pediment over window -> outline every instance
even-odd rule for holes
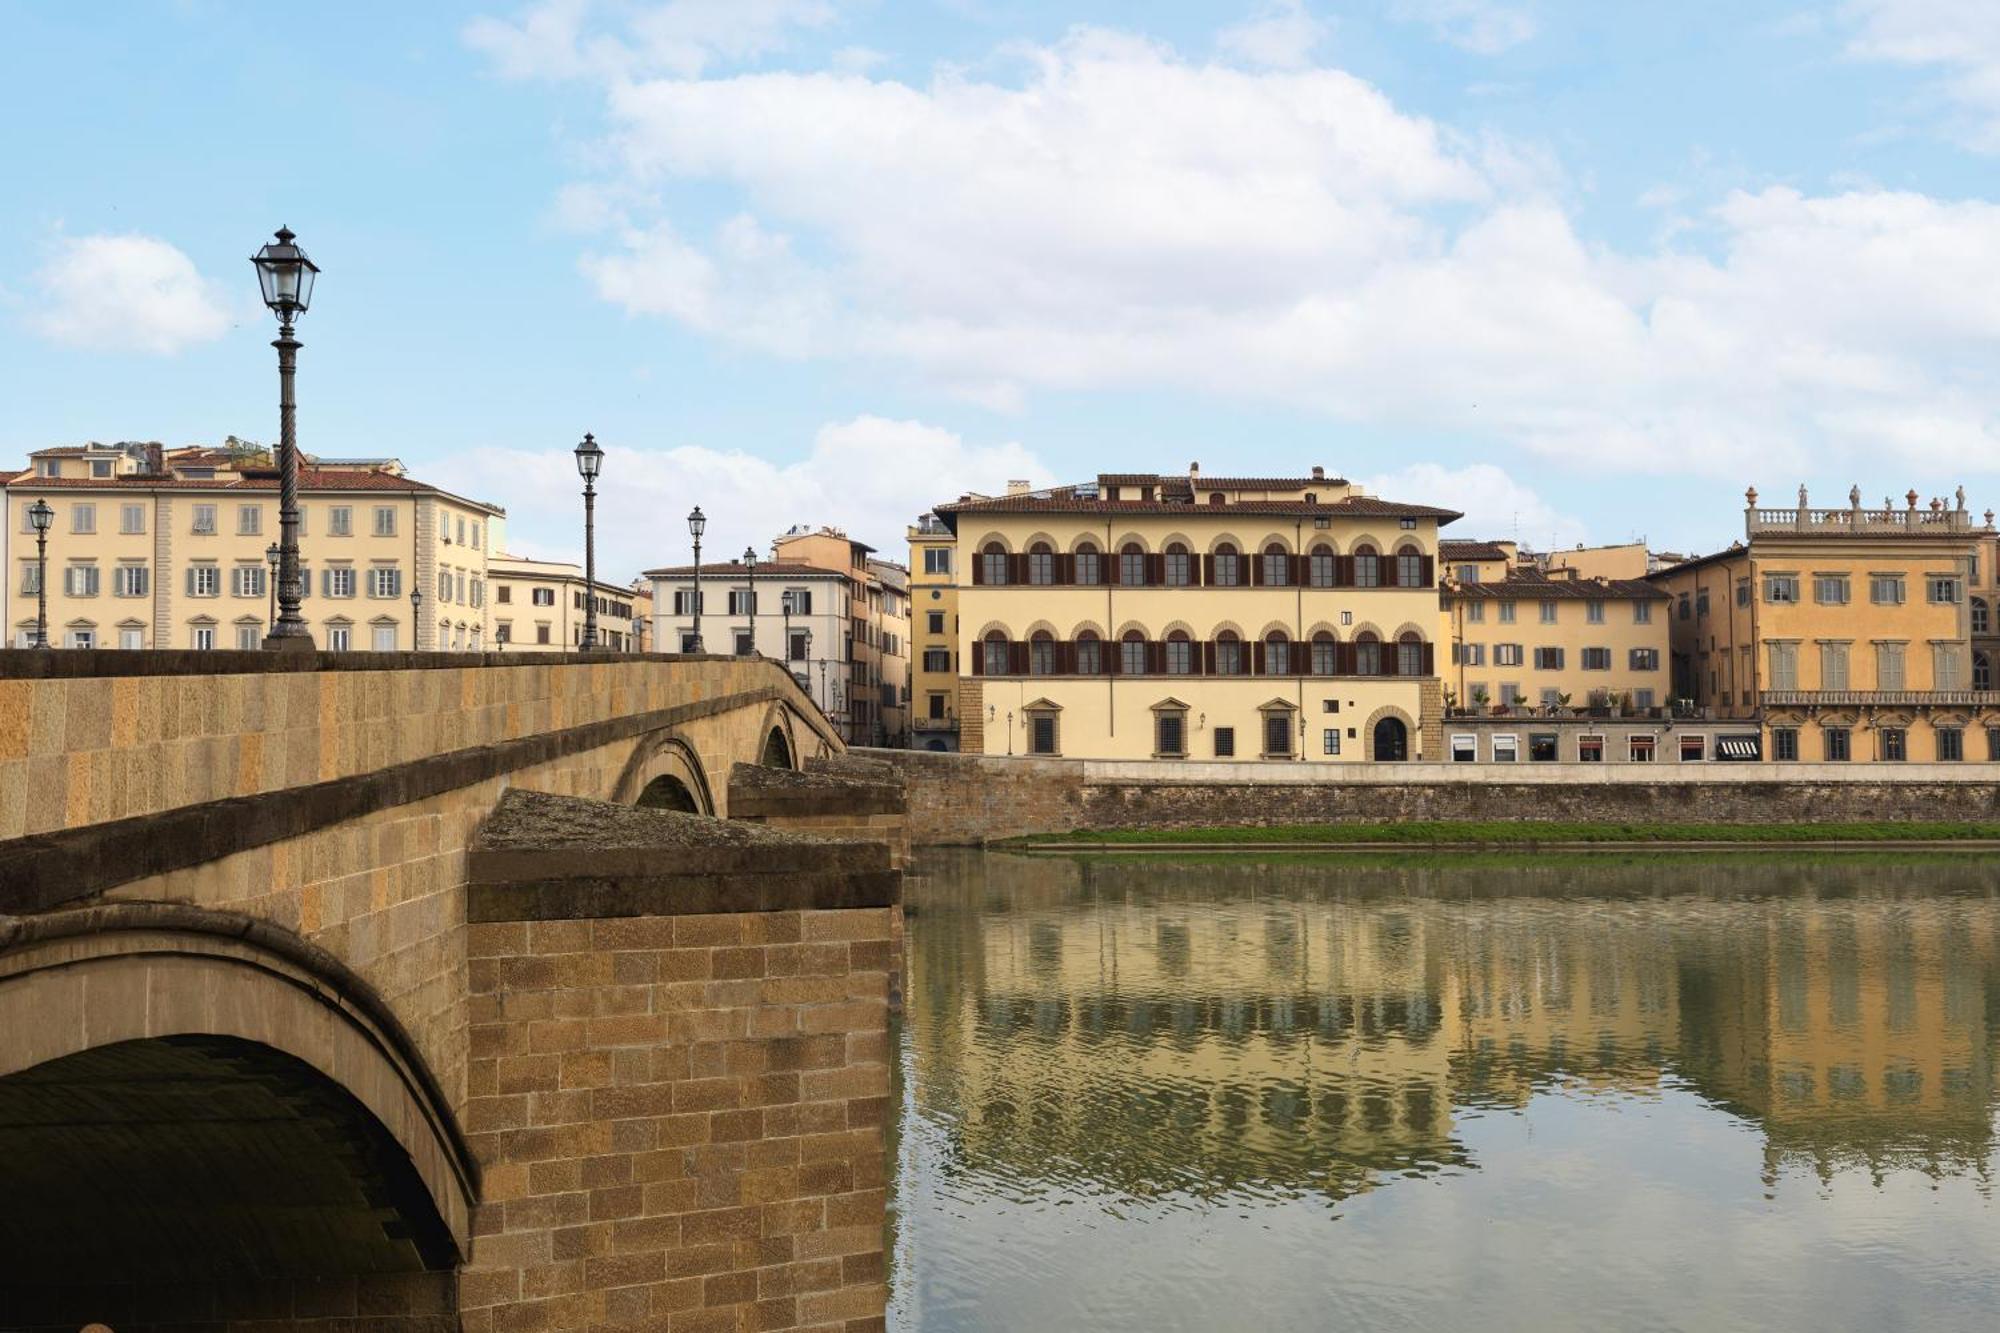
[[[1039,711],[1056,712],[1062,711],[1061,706],[1044,697],[1023,705],[1023,712],[1030,712]]]
[[[1267,712],[1274,711],[1283,711],[1294,712],[1298,710],[1297,702],[1280,698],[1275,698],[1259,706],[1259,711]]]
[[[1156,712],[1169,711],[1188,711],[1190,706],[1177,698],[1171,696],[1152,705],[1151,709]]]

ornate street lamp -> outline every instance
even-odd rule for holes
[[[791,590],[781,591],[781,610],[783,621],[780,656],[787,666],[789,672],[790,652],[790,630],[789,625],[791,613],[793,609],[793,596]]]
[[[280,321],[279,337],[271,344],[278,349],[281,386],[279,463],[280,477],[280,555],[277,597],[278,615],[264,642],[265,649],[310,651],[314,645],[300,609],[303,595],[299,567],[299,471],[296,441],[294,383],[298,342],[293,333],[295,320],[308,309],[318,268],[295,243],[294,233],[281,226],[273,243],[267,243],[251,259],[258,272],[263,299]]]
[[[802,670],[792,673],[811,698],[811,645],[812,631],[809,625],[802,633]]]
[[[693,626],[690,643],[691,651],[695,653],[704,651],[701,630],[701,540],[707,520],[698,504],[690,513],[687,520],[693,543]]]
[[[279,546],[274,542],[267,546],[266,555],[267,564],[268,604],[267,626],[275,624],[276,618],[276,599],[281,553]]]
[[[46,547],[47,535],[53,523],[54,511],[45,499],[38,499],[28,508],[28,516],[36,537],[37,551],[37,614],[33,648],[48,649],[46,595],[47,573]]]
[[[748,620],[750,643],[750,656],[760,656],[756,638],[756,622],[757,594],[754,580],[757,566],[757,554],[754,547],[746,547],[743,557],[749,589],[748,594]]]
[[[574,451],[579,474],[584,480],[584,499],[586,534],[586,563],[585,618],[580,646],[583,651],[593,651],[598,647],[594,565],[594,484],[602,466],[603,454],[591,434],[587,433]]]
[[[417,651],[420,643],[421,615],[421,607],[423,596],[421,588],[413,576],[410,597],[413,618],[412,629],[412,652]]]

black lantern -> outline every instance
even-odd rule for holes
[[[593,435],[587,433],[574,451],[579,474],[587,483],[594,481],[601,471],[603,451],[596,443]]]
[[[264,303],[282,319],[302,313],[308,309],[318,268],[295,242],[295,234],[282,226],[275,234],[275,240],[264,245],[251,259],[257,267]]]
[[[295,235],[282,226],[274,238],[250,258],[257,270],[264,301],[280,321],[279,337],[272,344],[279,351],[280,387],[280,438],[278,457],[280,480],[280,531],[276,615],[264,642],[267,649],[300,651],[313,649],[310,633],[300,609],[304,593],[300,572],[299,539],[300,522],[298,454],[295,425],[295,379],[297,351],[301,345],[294,335],[294,321],[308,309],[318,268],[295,243]]]
[[[413,577],[410,595],[413,619],[412,630],[412,652],[419,649],[421,629],[421,606],[423,598],[421,588]]]

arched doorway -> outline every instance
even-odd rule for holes
[[[1401,718],[1391,716],[1380,718],[1373,728],[1372,745],[1372,757],[1377,761],[1397,762],[1408,760],[1408,728]]]
[[[692,792],[679,778],[673,775],[662,775],[653,779],[641,792],[635,803],[640,808],[660,809],[700,814],[700,806]]]
[[[774,726],[767,735],[759,761],[760,765],[788,770],[794,768],[790,745],[782,729]]]
[[[934,752],[947,752],[947,744],[941,739],[932,739],[927,744],[927,750]]]

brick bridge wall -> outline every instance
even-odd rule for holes
[[[1878,766],[1675,766],[1490,766],[1406,765],[1331,776],[1280,765],[1115,763],[864,749],[853,755],[892,763],[906,778],[910,840],[915,845],[972,845],[1015,836],[1088,830],[1438,820],[1694,821],[1777,825],[1854,820],[2000,820],[2000,771],[1977,765],[1911,765],[1889,772]]]

